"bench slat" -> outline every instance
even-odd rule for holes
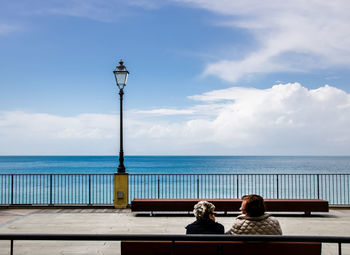
[[[121,254],[129,255],[135,255],[139,254],[146,255],[159,255],[172,254],[172,241],[122,241],[121,244]]]
[[[252,242],[230,241],[176,241],[173,243],[170,241],[121,241],[121,255],[141,254],[146,255],[150,254],[159,255],[178,255],[193,255],[197,254],[204,255],[226,254],[249,255],[281,255],[279,254],[288,255],[321,255],[321,243],[311,242]]]

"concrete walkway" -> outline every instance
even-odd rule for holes
[[[152,217],[145,215],[136,215],[128,210],[108,209],[0,209],[0,233],[49,233],[53,234],[58,233],[66,234],[70,233],[85,234],[121,234],[125,233],[130,234],[181,234],[185,233],[184,226],[194,221],[194,217],[185,215],[156,215]],[[301,214],[286,215],[274,214],[280,222],[284,235],[309,235],[314,236],[325,235],[350,236],[350,209],[333,209],[328,213],[321,213],[306,217]],[[25,254],[64,254],[68,255],[79,254],[120,254],[120,242],[107,242],[101,241],[97,242],[63,241],[15,241],[14,255]],[[231,226],[235,215],[224,216],[219,214],[217,217],[217,221],[223,224],[227,231]],[[337,246],[334,244],[324,244],[322,249],[324,254],[337,254]],[[9,254],[9,241],[0,241],[0,254]],[[350,254],[350,245],[343,245],[343,254]]]

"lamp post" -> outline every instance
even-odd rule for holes
[[[125,173],[124,159],[123,144],[123,102],[124,88],[126,85],[127,80],[129,72],[127,70],[122,60],[120,60],[119,64],[113,72],[115,76],[116,82],[119,89],[120,101],[120,145],[119,160],[118,173]]]

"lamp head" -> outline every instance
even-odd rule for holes
[[[113,72],[115,76],[116,82],[119,89],[123,89],[126,85],[128,76],[129,73],[124,65],[124,63],[121,59],[119,63],[119,64]]]

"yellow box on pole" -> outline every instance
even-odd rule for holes
[[[127,208],[128,204],[128,173],[115,173],[114,176],[114,207],[117,208]]]

